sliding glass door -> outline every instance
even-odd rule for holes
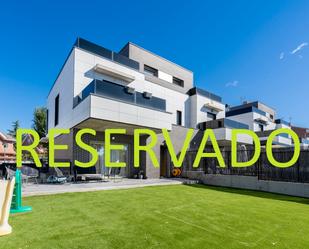
[[[97,150],[99,157],[97,162],[95,166],[97,174],[101,174],[108,177],[110,176],[113,177],[127,177],[128,175],[129,160],[128,151],[128,145],[124,143],[124,150],[112,150],[111,153],[111,162],[126,162],[127,167],[107,167],[105,166],[104,155],[104,143],[100,142],[94,142],[91,142],[91,146]]]

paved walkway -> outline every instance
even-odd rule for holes
[[[22,190],[24,196],[30,196],[45,195],[65,193],[79,192],[98,191],[102,190],[123,189],[135,188],[149,186],[172,185],[181,184],[185,181],[182,179],[148,179],[144,180],[136,179],[114,179],[116,180],[111,180],[103,182],[85,182],[58,184],[24,184]]]

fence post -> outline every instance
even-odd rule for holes
[[[259,165],[261,154],[260,155],[256,163],[255,164],[255,168],[256,176],[258,179],[259,181]],[[255,151],[252,151],[252,155],[254,152]]]
[[[300,182],[300,164],[299,159],[300,161],[301,152],[297,160],[297,182]]]

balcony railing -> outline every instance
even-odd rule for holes
[[[91,94],[95,95],[109,98],[114,100],[128,103],[144,107],[161,111],[166,111],[166,101],[163,99],[157,97],[151,96],[145,92],[144,93],[138,92],[131,88],[126,86],[121,85],[111,82],[103,80],[104,81],[97,80],[93,80],[78,96],[74,98],[74,106],[78,105],[79,103]]]
[[[252,112],[254,112],[264,116],[266,116],[266,112],[263,111],[253,106],[248,106],[250,107],[238,108],[236,109],[230,108],[230,110],[226,112],[226,117],[228,117],[242,114]]]
[[[259,131],[258,131],[255,133],[259,136],[257,137],[267,137],[274,131],[275,131],[275,129],[273,130]],[[281,133],[276,136],[281,137],[282,137],[290,139],[290,135],[286,133]]]
[[[194,87],[192,88],[186,93],[190,96],[197,94],[199,94],[210,99],[221,103],[222,102],[222,98],[219,96],[205,90],[200,88]]]
[[[138,62],[127,57],[117,53],[98,45],[81,38],[77,38],[77,39],[74,46],[85,50],[110,60],[114,61],[118,63],[134,69],[139,71],[139,64]]]
[[[249,126],[246,124],[232,120],[228,119],[224,119],[224,127],[228,128],[239,129],[249,129]]]
[[[243,123],[228,119],[224,118],[221,119],[208,121],[200,123],[199,126],[201,130],[210,129],[226,128],[239,129],[249,129],[249,126]]]
[[[282,119],[276,119],[275,122],[277,124],[282,124],[288,126],[290,126],[290,123]]]

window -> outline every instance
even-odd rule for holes
[[[264,126],[262,124],[258,124],[259,128],[260,131],[264,131]]]
[[[216,120],[216,114],[209,112],[207,112],[207,118],[211,120]]]
[[[177,117],[176,121],[177,126],[178,125],[182,125],[182,112],[177,110],[177,116],[176,119]]]
[[[58,94],[55,99],[55,111],[54,122],[54,126],[57,126],[59,121],[59,94]]]
[[[153,76],[158,77],[158,70],[154,68],[147,65],[144,65],[144,72],[149,75]]]
[[[270,119],[273,119],[274,117],[271,113],[270,115]]]
[[[46,131],[48,131],[49,127],[48,122],[49,124],[49,111],[47,108],[46,113]]]
[[[179,86],[184,87],[184,81],[178,78],[174,77],[173,78],[173,84],[175,84]]]

